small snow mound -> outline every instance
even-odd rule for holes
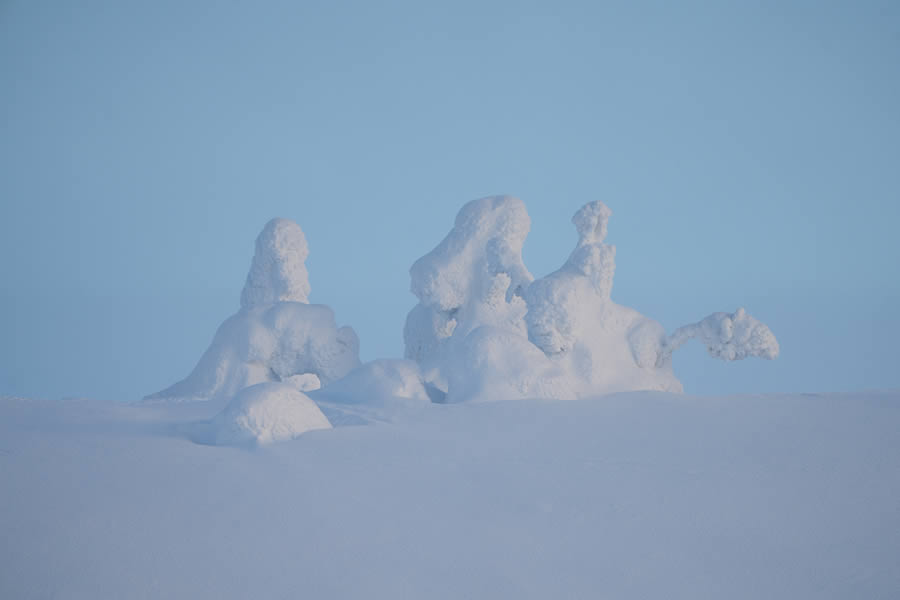
[[[250,308],[261,305],[284,301],[307,303],[310,289],[305,261],[309,253],[306,238],[300,226],[287,219],[276,218],[269,221],[257,238],[254,255],[244,288],[241,295],[241,308]]]
[[[213,419],[212,424],[214,444],[221,445],[265,444],[292,439],[307,431],[331,428],[331,424],[316,404],[306,395],[288,384],[278,383],[260,383],[246,388],[236,395],[223,411]]]
[[[384,401],[400,399],[412,401],[416,403],[428,403],[430,399],[419,368],[415,361],[394,359],[379,359],[364,364],[332,384],[322,391],[322,396],[334,401],[349,403],[361,403],[376,404]]]
[[[434,388],[425,382],[418,365],[414,361],[397,359],[378,359],[362,365],[339,380],[310,394],[335,427],[394,422],[414,414],[435,402],[442,401],[445,395],[441,392],[435,392]]]
[[[305,373],[303,374],[293,375],[283,379],[282,381],[289,384],[299,391],[304,392],[312,391],[320,389],[322,386],[320,378],[315,373]]]

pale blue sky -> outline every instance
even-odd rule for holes
[[[5,1],[0,6],[0,394],[136,399],[180,379],[192,368],[222,320],[236,310],[257,232],[273,215],[295,219],[308,234],[313,301],[329,304],[361,337],[363,359],[402,355],[402,325],[411,305],[407,268],[445,236],[460,205],[477,197],[505,192],[523,198],[534,221],[524,259],[538,277],[560,266],[576,241],[570,215],[586,201],[601,199],[613,209],[609,241],[619,246],[613,299],[655,317],[669,329],[739,305],[770,325],[782,344],[780,360],[720,363],[695,346],[676,355],[676,369],[688,392],[830,391],[900,386],[896,346],[900,336],[900,241],[900,6],[898,2],[245,2]]]

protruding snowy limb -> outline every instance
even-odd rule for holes
[[[668,362],[672,353],[689,340],[695,338],[705,345],[710,356],[726,360],[738,360],[753,356],[772,360],[779,355],[779,345],[774,335],[766,325],[746,313],[745,308],[739,308],[732,314],[721,312],[714,313],[699,322],[681,327],[666,338],[661,348],[656,365],[662,365]]]

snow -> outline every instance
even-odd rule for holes
[[[579,237],[575,248],[560,269],[535,281],[522,261],[521,251],[531,223],[523,203],[514,197],[496,196],[470,202],[462,208],[451,231],[435,249],[415,262],[410,270],[411,289],[420,301],[409,313],[404,331],[407,358],[418,361],[425,381],[451,402],[520,398],[573,399],[623,391],[651,390],[681,392],[683,387],[672,370],[671,353],[692,337],[701,339],[713,356],[731,361],[753,356],[772,359],[778,355],[778,343],[769,328],[740,309],[732,315],[717,312],[699,323],[682,327],[668,337],[661,323],[612,301],[616,248],[605,243],[611,210],[599,200],[584,205],[571,219]]]
[[[411,266],[411,289],[418,299],[403,328],[406,358],[360,362],[358,336],[325,305],[308,303],[307,240],[296,222],[272,219],[259,236],[238,312],[224,321],[193,371],[183,380],[133,406],[76,399],[54,402],[0,396],[0,598],[550,598],[895,598],[900,596],[900,509],[900,391],[698,398],[684,394],[670,362],[674,351],[695,338],[717,359],[777,358],[780,346],[769,328],[743,310],[717,313],[667,334],[660,323],[612,300],[616,248],[605,242],[611,211],[602,201],[585,204],[572,218],[579,240],[559,270],[534,280],[521,258],[531,219],[520,199],[496,195],[465,204],[444,241]]]
[[[659,360],[664,360],[676,349],[692,338],[696,338],[706,345],[710,356],[727,360],[737,360],[752,356],[773,360],[777,357],[780,351],[777,340],[767,326],[747,314],[744,308],[739,308],[734,314],[715,313],[696,323],[681,327],[665,340],[664,347]]]
[[[427,399],[435,403],[534,398],[566,400],[630,390],[683,391],[671,365],[671,353],[691,338],[699,338],[714,356],[731,361],[751,356],[775,358],[779,347],[770,329],[740,309],[734,314],[716,313],[698,323],[680,328],[669,337],[660,323],[612,300],[616,247],[605,243],[611,211],[602,201],[588,202],[571,218],[579,238],[575,248],[560,269],[536,281],[522,261],[522,248],[532,223],[522,200],[509,196],[492,196],[468,202],[459,212],[449,233],[435,248],[412,265],[410,288],[419,301],[408,314],[404,330],[405,358],[413,363],[373,363],[321,397],[345,404],[359,392],[381,406],[387,419],[396,400]],[[351,327],[338,327],[330,307],[308,304],[307,242],[300,225],[285,219],[272,219],[259,235],[238,313],[225,321],[192,373],[182,381],[147,397],[146,401],[229,400],[248,387],[264,382],[284,382],[302,393],[330,387],[359,366],[359,341]]]
[[[308,303],[310,288],[305,262],[309,253],[305,235],[299,225],[287,219],[275,218],[268,222],[256,240],[255,252],[241,297],[241,308],[249,308],[279,302],[293,302]]]
[[[160,392],[147,397],[147,401],[180,401],[228,399],[247,387],[264,382],[290,380],[298,375],[312,374],[324,385],[341,377],[359,365],[357,336],[350,327],[336,327],[333,311],[327,306],[286,301],[243,310],[229,318],[220,326],[211,344],[194,369],[185,379]],[[309,386],[300,381],[297,389]]]
[[[291,441],[253,448],[208,446],[192,441],[196,423],[211,421],[223,406],[218,402],[124,405],[78,400],[55,402],[0,398],[0,598],[30,599],[205,598],[541,598],[804,599],[845,598],[890,599],[900,597],[900,510],[900,391],[876,393],[706,397],[654,392],[634,392],[566,402],[532,400],[444,405],[427,402],[389,422],[311,431]]]
[[[408,315],[404,330],[405,356],[421,364],[428,380],[443,392],[447,391],[443,364],[455,351],[455,347],[473,330],[482,325],[491,325],[525,333],[523,319],[526,309],[521,291],[534,279],[522,261],[521,250],[530,227],[530,220],[522,200],[509,196],[495,196],[469,202],[459,212],[452,229],[440,244],[413,264],[410,270],[412,291],[420,301]]]
[[[195,426],[194,440],[206,443],[225,445],[264,444],[292,439],[308,431],[331,428],[331,424],[313,400],[289,384],[268,382],[250,386],[238,393],[221,412],[208,423],[200,423]]]
[[[147,396],[146,401],[181,401],[228,400],[246,388],[264,382],[288,382],[301,391],[309,391],[341,378],[359,365],[359,340],[351,327],[337,327],[333,311],[327,306],[306,303],[310,288],[304,263],[308,253],[305,236],[297,224],[285,219],[273,219],[265,227],[256,240],[256,250],[241,298],[241,309],[219,327],[211,344],[194,369],[186,378],[159,392]]]

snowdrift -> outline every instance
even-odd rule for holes
[[[306,430],[330,427],[328,421],[312,400],[303,394],[340,379],[359,365],[359,340],[351,327],[337,327],[333,312],[328,306],[307,304],[310,287],[305,262],[309,252],[305,236],[298,224],[285,219],[272,219],[256,239],[255,252],[242,294],[240,311],[220,325],[212,343],[188,377],[164,390],[146,397],[143,402],[216,401],[228,404],[224,411],[199,431],[198,439],[210,443],[265,443],[292,438]]]
[[[216,402],[125,405],[86,402],[0,401],[0,599],[90,598],[96,600],[140,599],[352,598],[505,599],[588,598],[702,600],[810,600],[855,598],[894,600],[900,596],[900,510],[900,393],[705,397],[655,392],[634,392],[571,402],[527,401],[423,405],[400,421],[306,433],[294,440],[257,447],[211,447],[188,442],[192,429],[183,426],[216,418]]]

